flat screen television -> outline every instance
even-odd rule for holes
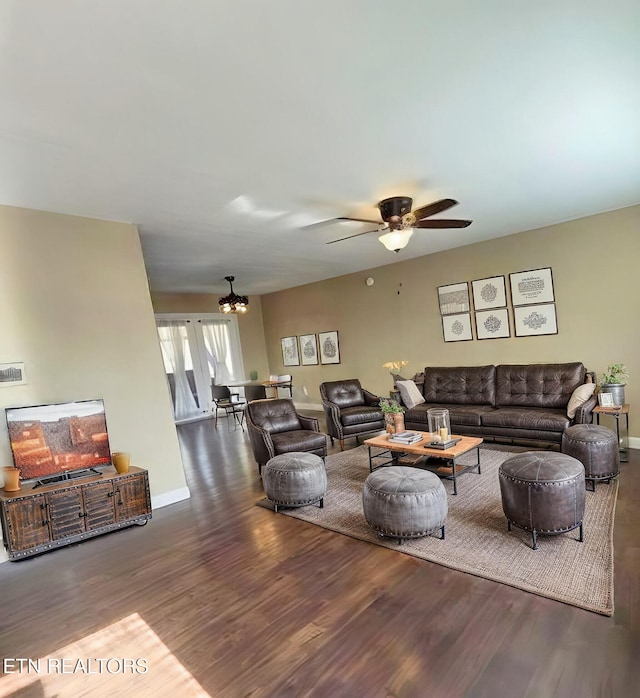
[[[92,400],[5,409],[9,437],[14,463],[23,480],[39,479],[44,483],[77,476],[94,467],[111,463],[110,450],[103,399]]]

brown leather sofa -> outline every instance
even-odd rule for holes
[[[588,373],[581,362],[567,363],[456,367],[426,367],[424,373],[424,383],[419,386],[426,402],[405,411],[405,425],[408,430],[428,431],[427,410],[432,407],[443,407],[449,410],[451,429],[454,434],[480,436],[486,441],[498,441],[512,443],[544,442],[559,445],[565,429],[573,424],[592,423],[592,409],[598,403],[594,395],[578,408],[573,419],[567,417],[567,406],[575,388],[586,382]]]
[[[266,399],[251,402],[247,404],[245,413],[252,450],[261,474],[262,468],[271,458],[277,455],[294,452],[310,452],[325,458],[327,451],[326,435],[320,432],[318,419],[298,414],[291,399]]]
[[[359,435],[385,429],[384,417],[379,406],[380,398],[372,393],[362,388],[359,379],[347,379],[339,381],[325,382],[320,385],[320,392],[326,417],[328,432],[332,440],[338,439],[342,450],[345,438],[353,436],[358,440]]]

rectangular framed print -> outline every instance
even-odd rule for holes
[[[317,365],[319,362],[318,358],[317,341],[315,334],[311,334],[307,335],[300,335],[299,339],[301,362],[302,365]]]
[[[494,308],[503,308],[507,306],[505,276],[497,276],[488,278],[472,281],[473,303],[476,311],[484,310]]]
[[[478,340],[484,339],[507,338],[511,336],[509,323],[508,308],[480,311],[475,313],[476,329],[476,335]]]
[[[535,305],[519,307],[514,307],[515,337],[546,335],[558,334],[556,312],[556,307],[554,303],[549,304]]]
[[[510,282],[512,301],[513,306],[553,302],[555,301],[551,268],[538,269],[510,274]]]
[[[299,354],[298,349],[297,336],[286,337],[281,338],[281,344],[283,360],[283,366],[296,366],[300,365]]]
[[[25,367],[24,362],[15,362],[13,363],[0,363],[0,387],[5,387],[23,385],[27,383],[25,372]]]
[[[442,286],[438,287],[438,297],[441,316],[458,314],[470,311],[470,304],[468,283],[466,282]]]
[[[340,364],[340,357],[338,337],[338,332],[335,331],[318,333],[318,339],[321,364]]]
[[[465,313],[454,315],[447,315],[442,317],[444,340],[446,342],[468,341],[473,339],[471,327],[471,317],[470,313]]]

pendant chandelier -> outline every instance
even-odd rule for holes
[[[238,295],[234,292],[232,283],[235,277],[233,276],[226,276],[225,280],[229,282],[230,286],[230,292],[227,296],[219,297],[219,311],[226,314],[233,313],[247,313],[249,301],[247,296]]]

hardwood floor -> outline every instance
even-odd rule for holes
[[[253,505],[264,495],[245,431],[227,431],[223,418],[215,431],[211,420],[180,426],[179,435],[192,499],[157,511],[147,527],[127,529],[28,560],[0,565],[0,656],[40,658],[136,612],[210,696],[343,696],[490,697],[637,697],[640,678],[640,451],[631,451],[630,462],[622,465],[615,531],[615,616],[608,618],[343,536]],[[102,695],[95,687],[84,695]]]

